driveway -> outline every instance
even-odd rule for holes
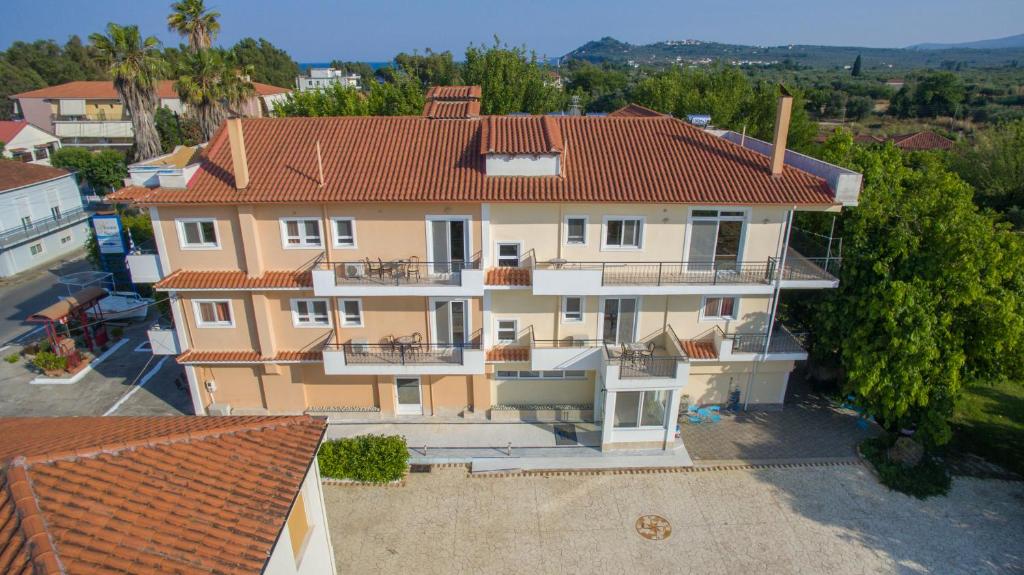
[[[405,487],[323,487],[339,573],[731,573],[1020,573],[1024,568],[1024,483],[957,478],[949,497],[920,501],[886,490],[859,464],[826,467],[638,474],[470,477],[462,467],[443,467],[410,475]],[[637,519],[646,515],[660,515],[672,525],[667,540],[647,540],[636,531]]]
[[[24,321],[27,316],[57,301],[59,297],[68,295],[66,287],[57,283],[57,277],[92,269],[91,264],[85,260],[83,252],[64,260],[60,260],[43,267],[32,269],[12,277],[0,279],[0,300],[3,304],[0,308],[0,347],[22,335],[38,328],[39,324],[30,324]]]

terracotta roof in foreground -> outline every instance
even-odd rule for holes
[[[235,190],[230,150],[224,125],[204,152],[204,161],[186,189],[123,189],[107,198],[137,201],[144,204],[339,202],[638,202],[728,204],[829,205],[836,203],[825,180],[786,165],[780,176],[770,176],[769,158],[674,118],[558,117],[500,117],[451,122],[417,117],[391,117],[243,118],[242,123],[250,170],[249,188]],[[483,149],[561,150],[561,176],[486,176]],[[325,184],[320,187],[315,146],[321,142]],[[558,128],[558,136],[542,130],[545,126]],[[498,126],[507,131],[495,135],[489,127]]]
[[[307,271],[269,271],[257,277],[250,277],[243,271],[186,271],[178,270],[153,285],[154,289],[162,290],[233,289],[299,289],[312,287],[311,273]]]
[[[112,81],[74,81],[42,88],[13,95],[9,98],[78,99],[118,99],[119,97]],[[171,99],[179,97],[172,80],[160,80],[157,84],[157,93],[160,98]],[[257,96],[264,96],[292,92],[288,89],[256,82],[252,82]]]
[[[26,163],[15,160],[0,158],[0,192],[54,179],[69,175],[68,171],[44,165]]]
[[[95,573],[197,573],[260,574],[280,532],[326,428],[326,422],[308,417],[110,417],[0,418],[0,455],[0,572],[20,574]]]

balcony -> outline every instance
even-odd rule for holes
[[[34,221],[28,224],[0,231],[0,249],[5,249],[34,239],[48,234],[56,230],[68,227],[87,219],[90,215],[81,208],[78,208],[61,213],[59,217],[51,217],[44,220]]]
[[[314,294],[318,296],[433,296],[452,297],[463,296],[470,297],[483,295],[484,273],[477,262],[451,262],[383,261],[379,259],[375,262],[371,260],[341,262],[318,262],[312,272]]]
[[[725,333],[720,328],[716,328],[704,336],[698,339],[679,341],[680,346],[685,350],[692,360],[705,360],[725,362],[769,360],[806,360],[808,356],[804,345],[807,335],[802,333],[794,334],[782,325],[778,323],[773,330],[766,352],[765,343],[768,337],[766,333]]]
[[[124,145],[130,145],[133,137],[133,129],[131,121],[125,118],[109,119],[103,117],[83,116],[64,116],[54,115],[52,121],[55,135],[62,139],[75,139],[80,138],[106,140],[111,139],[125,140]]]
[[[147,332],[147,336],[150,343],[151,351],[153,355],[179,355],[181,351],[176,332],[174,328],[168,323],[159,323],[153,325]]]
[[[371,375],[482,374],[484,370],[484,352],[478,343],[454,344],[423,343],[412,345],[372,344],[354,342],[340,343],[334,342],[332,338],[325,343],[323,350],[324,369],[327,375]]]
[[[605,344],[602,340],[569,337],[557,340],[532,340],[530,354],[531,369],[541,371],[570,370],[593,370],[601,368],[601,352]]]
[[[669,328],[640,342],[624,344],[605,344],[600,348],[604,370],[604,382],[607,389],[673,388],[685,386],[689,376],[689,360],[673,330]]]
[[[770,293],[775,263],[771,259],[761,262],[567,262],[555,261],[538,263],[533,273],[533,290],[535,295],[659,295],[724,293],[741,295]]]

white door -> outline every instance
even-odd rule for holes
[[[451,220],[431,220],[431,247],[432,272],[438,274],[460,272],[469,258],[468,250],[469,246],[468,236],[469,232],[469,222],[461,219],[453,219]]]
[[[395,389],[396,389],[397,415],[423,415],[422,405],[421,386],[419,377],[397,377]]]
[[[606,298],[604,302],[602,329],[602,335],[605,343],[614,344],[632,343],[636,341],[635,327],[636,329],[637,299],[633,298]]]
[[[434,301],[434,344],[461,346],[468,341],[469,321],[467,310],[467,302],[463,300],[453,300],[449,301]]]

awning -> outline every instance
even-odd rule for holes
[[[29,316],[27,321],[56,321],[67,316],[74,310],[81,307],[90,305],[95,302],[106,297],[109,293],[103,288],[94,286],[85,288],[36,313]]]

